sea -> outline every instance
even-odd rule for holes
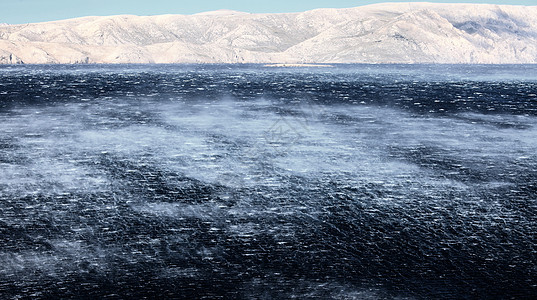
[[[259,65],[23,65],[0,66],[0,299],[536,299],[537,285],[537,65],[352,65],[274,67]]]

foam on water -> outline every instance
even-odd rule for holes
[[[446,67],[420,66],[343,66],[319,73],[315,70],[277,70],[257,66],[227,67],[214,66],[160,67],[123,66],[0,68],[0,227],[0,293],[6,297],[49,296],[69,298],[119,295],[123,297],[204,297],[351,298],[374,299],[395,298],[526,297],[535,293],[535,240],[537,164],[537,81],[522,78],[515,67],[505,67],[500,74],[518,74],[517,81],[479,74],[483,66]]]

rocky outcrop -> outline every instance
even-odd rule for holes
[[[11,53],[4,51],[0,51],[0,64],[24,64],[24,62],[18,57]]]

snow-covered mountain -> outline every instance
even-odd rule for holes
[[[23,63],[537,63],[537,6],[519,6],[476,4],[387,3],[344,9],[320,9],[299,13],[273,14],[252,14],[227,10],[191,15],[134,16],[126,15],[103,17],[88,17],[51,22],[19,25],[0,25],[0,63],[8,64]]]

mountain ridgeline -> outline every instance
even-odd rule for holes
[[[150,63],[456,63],[509,64],[537,63],[537,6],[523,6],[472,4],[388,3],[344,9],[320,9],[299,13],[269,14],[253,14],[226,10],[192,15],[175,15],[141,16],[125,15],[101,17],[86,17],[52,22],[18,25],[0,25],[0,64]]]

